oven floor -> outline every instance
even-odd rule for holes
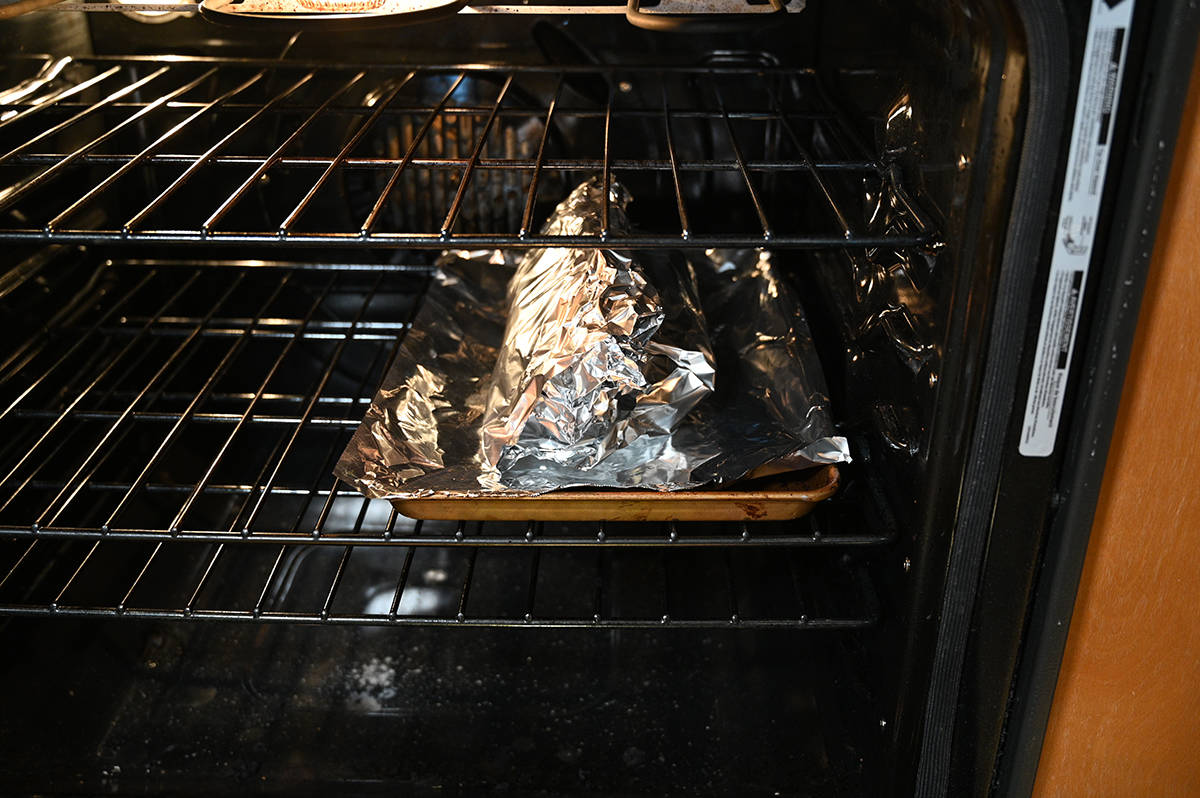
[[[410,630],[241,624],[161,624],[63,620],[50,622],[10,621],[0,634],[6,651],[0,732],[5,764],[0,793],[99,793],[340,792],[418,795],[860,795],[864,752],[850,743],[833,695],[838,691],[820,635],[571,630]]]

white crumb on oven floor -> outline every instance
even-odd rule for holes
[[[347,704],[349,708],[367,712],[380,710],[391,699],[397,695],[396,672],[393,658],[389,656],[382,659],[375,657],[349,670]]]

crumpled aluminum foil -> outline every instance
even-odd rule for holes
[[[596,249],[549,248],[525,254],[492,250],[447,252],[439,259],[421,307],[363,421],[336,466],[335,475],[372,498],[416,498],[437,493],[530,495],[569,486],[677,490],[850,460],[846,440],[834,435],[824,380],[801,307],[765,252],[713,250],[686,263],[678,253],[631,255]],[[595,180],[583,183],[556,211],[543,230],[551,235],[598,232],[603,191]],[[625,225],[626,191],[615,182],[610,185],[610,229]],[[696,308],[695,280],[700,283],[701,309]]]
[[[607,249],[534,249],[521,259],[506,291],[509,317],[486,397],[480,429],[483,462],[493,483],[520,489],[542,489],[547,468],[568,473],[591,470],[619,449],[634,455],[652,442],[640,439],[670,434],[693,407],[714,390],[715,367],[690,265],[680,257],[644,256],[636,264],[632,256]],[[604,186],[596,178],[580,184],[556,209],[542,230],[545,235],[583,235],[599,233]],[[610,192],[609,228],[625,230],[627,193],[615,183]]]

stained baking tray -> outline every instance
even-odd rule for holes
[[[397,511],[408,517],[427,520],[536,521],[776,521],[802,517],[837,490],[839,479],[838,467],[830,465],[795,474],[752,481],[734,489],[666,492],[629,490],[565,490],[533,496],[493,496],[457,491],[440,492],[419,498],[390,500]]]

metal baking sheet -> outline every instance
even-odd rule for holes
[[[492,496],[460,491],[446,491],[424,498],[391,500],[396,510],[407,517],[428,520],[510,521],[692,521],[723,522],[791,520],[804,516],[820,502],[836,493],[839,482],[838,468],[832,465],[795,475],[762,481],[736,489],[665,492],[630,490],[568,490],[532,496]]]

